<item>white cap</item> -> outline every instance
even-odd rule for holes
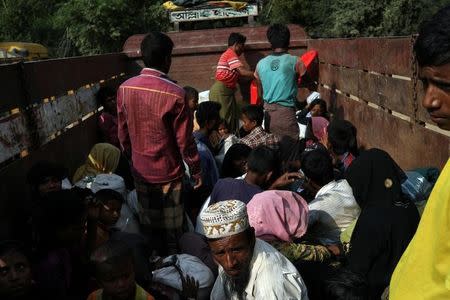
[[[215,239],[222,238],[238,234],[249,228],[249,223],[246,206],[244,203],[238,200],[226,200],[214,204],[208,207],[205,211],[201,213],[200,218],[202,224],[204,228],[205,236],[210,239]]]
[[[306,100],[307,104],[311,104],[311,102],[315,100],[320,98],[321,97],[320,93],[319,93],[315,91],[313,92],[308,96]]]
[[[110,189],[115,191],[121,194],[126,200],[127,194],[125,183],[123,178],[122,177],[115,174],[98,174],[95,178],[91,185],[90,189],[91,189],[93,193],[95,193],[101,190],[106,189]]]

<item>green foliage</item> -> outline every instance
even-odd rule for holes
[[[161,6],[163,0],[0,0],[0,41],[14,41],[37,42],[49,47],[51,54],[57,53],[61,56],[80,54],[84,55],[120,51],[125,40],[133,34],[147,32],[153,30],[167,30],[169,26],[168,16]],[[311,37],[349,37],[395,35],[407,35],[417,32],[418,25],[442,7],[450,4],[450,0],[282,0],[266,0],[259,21],[265,24],[276,23],[293,23],[303,25]],[[242,19],[230,20],[208,21],[184,25],[185,29],[216,28],[242,25]]]
[[[164,30],[168,28],[168,19],[166,13],[161,6],[161,1],[131,0],[48,0],[44,1],[38,0],[0,0],[0,41],[20,41],[41,43],[50,48],[52,54],[59,53],[63,56],[70,54],[81,54],[85,55],[121,51],[123,44],[128,37],[137,33],[143,33],[153,30]]]
[[[167,23],[167,17],[164,12],[159,3],[149,4],[145,1],[134,0],[130,1],[124,0],[71,0],[62,6],[57,13],[56,26],[66,28],[68,37],[82,54],[95,54],[105,52],[115,52],[120,51],[123,44],[127,38],[133,34],[147,32],[151,30],[164,30]]]
[[[311,0],[271,0],[265,2],[261,22],[266,23],[293,23],[303,25],[311,37],[345,37],[378,36],[407,35],[417,32],[418,27],[422,21],[427,19],[440,8],[450,4],[450,0],[437,0],[431,1],[423,0]]]
[[[52,14],[56,11],[61,0],[50,0],[46,1],[34,0],[4,0],[0,2],[0,41],[10,41],[33,42],[41,43],[47,46],[52,46],[52,41],[56,40],[59,34],[58,29],[53,27],[53,23]]]

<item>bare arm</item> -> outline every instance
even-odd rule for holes
[[[240,68],[237,68],[241,76],[252,79],[254,79],[254,73],[250,70],[247,69],[243,67],[238,67]]]

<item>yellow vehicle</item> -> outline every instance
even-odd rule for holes
[[[48,59],[48,49],[42,45],[36,43],[14,42],[0,42],[0,62],[4,61],[5,62],[23,60],[31,60]]]

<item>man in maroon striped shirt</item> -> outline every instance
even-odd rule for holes
[[[126,81],[119,87],[117,99],[118,115],[118,135],[123,150],[132,160],[132,169],[139,202],[142,207],[139,217],[143,232],[148,234],[160,255],[176,253],[177,249],[177,242],[182,233],[184,210],[181,197],[182,179],[184,174],[183,159],[187,165],[197,188],[202,186],[200,160],[195,141],[192,134],[193,126],[192,118],[183,88],[178,85],[168,78],[167,74],[170,68],[173,43],[167,35],[159,32],[151,32],[143,40],[141,44],[141,51],[143,60],[146,68],[142,69],[141,74]]]

